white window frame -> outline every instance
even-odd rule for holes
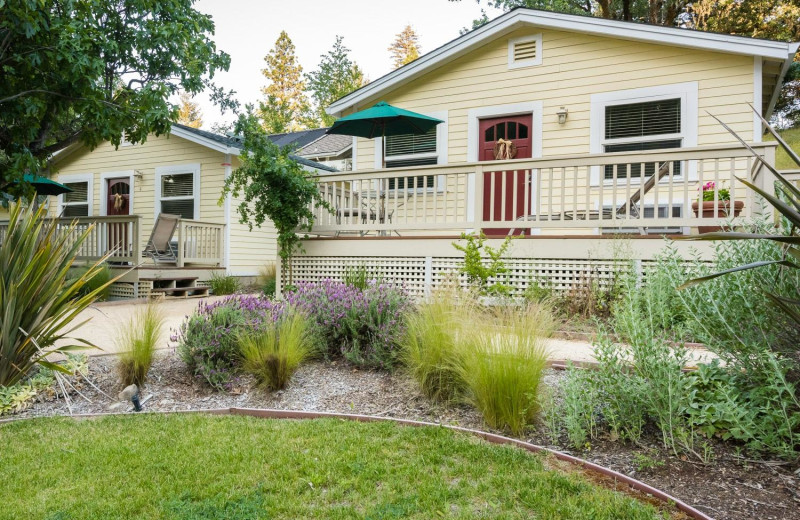
[[[437,165],[448,165],[449,111],[445,110],[443,111],[420,111],[421,114],[444,121],[436,126],[436,151],[425,153],[394,156],[386,161],[402,160],[437,157]],[[396,191],[402,193],[405,191],[409,193],[422,193],[425,189],[429,192],[437,191],[442,192],[445,186],[445,176],[438,175],[434,182],[434,187],[430,188],[426,187],[416,188],[391,189],[392,194]],[[384,145],[384,137],[374,139],[374,168],[378,170],[382,169],[382,152]],[[395,168],[388,168],[385,170],[391,170]]]
[[[63,184],[68,183],[87,182],[87,201],[88,207],[87,211],[89,217],[94,216],[94,173],[83,173],[79,174],[58,174],[58,182]],[[66,203],[64,199],[64,194],[58,195],[58,216],[62,215],[64,208],[70,205],[75,205],[75,203]]]
[[[543,127],[543,101],[538,100],[526,102],[482,107],[468,110],[467,145],[467,163],[478,163],[479,147],[479,134],[480,120],[484,119],[511,116],[526,115],[530,114],[532,118],[531,139],[531,158],[541,158],[543,151],[542,139]],[[469,174],[467,182],[467,191],[468,195],[467,210],[468,220],[473,221],[475,217],[474,193],[476,188],[476,174]],[[531,189],[532,213],[537,211],[536,202],[536,182],[531,182]],[[534,178],[539,172],[533,169],[532,174]]]
[[[194,212],[194,220],[198,220],[200,217],[200,179],[201,166],[198,162],[189,164],[155,167],[155,174],[154,205],[154,218],[160,213],[162,200],[161,194],[162,190],[162,177],[166,175],[186,174],[190,172],[193,176],[193,190]],[[183,200],[188,197],[170,197],[165,200]]]
[[[108,180],[126,178],[128,179],[130,191],[129,196],[129,211],[130,215],[134,215],[134,176],[135,172],[132,170],[124,170],[126,171],[107,172],[101,173],[100,177],[101,187],[100,210],[100,216],[108,216],[107,200],[108,198]]]
[[[698,113],[698,81],[674,84],[593,94],[590,103],[590,153],[603,154],[605,145],[658,140],[669,140],[682,139],[682,148],[697,147],[699,122]],[[664,134],[631,138],[605,139],[605,108],[609,106],[633,104],[671,99],[680,98],[681,122],[681,129],[680,133]],[[613,179],[605,179],[599,166],[592,166],[590,184],[598,187],[602,178],[604,186],[613,184]],[[688,161],[689,179],[696,178],[696,161]],[[645,176],[617,179],[618,182],[627,180],[631,185],[640,184]],[[681,174],[674,179],[682,179]]]
[[[542,65],[542,33],[536,33],[538,34],[524,36],[508,40],[508,69],[516,69]],[[517,43],[536,41],[536,57],[532,59],[517,61],[514,60],[514,48]]]

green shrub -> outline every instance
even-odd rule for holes
[[[315,325],[317,335],[323,346],[320,350],[330,357],[341,356],[354,365],[363,368],[391,370],[395,368],[400,356],[400,344],[404,335],[405,321],[403,317],[412,304],[408,293],[401,287],[370,282],[365,290],[327,279],[317,283],[299,282],[294,290],[285,294],[286,302],[306,313]]]
[[[144,384],[149,370],[152,364],[154,353],[163,330],[165,321],[158,304],[149,303],[143,308],[138,310],[133,318],[128,321],[122,328],[117,339],[117,346],[119,353],[118,370],[123,387],[134,384],[141,388]]]
[[[79,296],[85,296],[96,291],[97,297],[95,301],[107,301],[111,288],[111,281],[113,276],[109,267],[104,263],[97,271],[95,275],[90,278],[81,288],[78,293]],[[84,267],[78,267],[70,269],[67,282],[70,283],[80,279],[92,268],[86,266]]]
[[[555,322],[549,309],[545,306],[532,304],[523,309],[506,306],[496,308],[488,320],[473,321],[474,328],[469,333],[470,339],[463,352],[459,369],[466,386],[467,398],[482,414],[487,424],[492,428],[507,429],[519,436],[526,426],[530,424],[539,408],[538,390],[547,359],[547,354],[543,340],[552,334]]]
[[[78,233],[73,225],[56,229],[55,221],[46,219],[46,208],[33,209],[15,205],[10,214],[7,231],[0,246],[0,356],[0,386],[10,386],[25,378],[37,363],[58,370],[62,369],[46,360],[52,353],[93,346],[86,341],[64,337],[72,330],[72,320],[96,300],[107,286],[100,286],[83,295],[79,293],[103,268],[101,259],[77,279],[68,280],[68,273],[91,229]],[[55,346],[56,340],[72,340],[60,346]]]
[[[284,309],[284,304],[260,297],[241,295],[236,295],[211,303],[201,302],[197,311],[182,324],[176,334],[171,337],[172,341],[178,342],[178,353],[196,378],[219,390],[228,390],[232,388],[241,358],[237,337],[248,329],[255,329],[278,318]]]
[[[449,401],[463,393],[463,383],[459,370],[460,357],[471,328],[470,324],[476,313],[469,300],[459,300],[454,292],[442,291],[434,294],[429,301],[408,315],[406,333],[404,337],[402,361],[412,378],[416,380],[425,395],[437,401]]]
[[[37,398],[44,394],[54,395],[53,387],[56,382],[55,371],[40,365],[35,372],[22,381],[9,386],[0,386],[0,416],[16,413],[25,409]],[[87,357],[83,355],[66,354],[66,360],[56,363],[60,367],[59,372],[75,376],[79,374],[85,375],[87,371]]]
[[[263,294],[268,297],[272,297],[276,294],[277,282],[276,263],[270,263],[264,265],[261,269],[257,280],[257,284]]]
[[[279,390],[284,388],[300,364],[309,357],[312,351],[312,328],[307,317],[299,312],[292,310],[284,313],[277,321],[264,323],[254,330],[246,332],[240,336],[239,341],[243,370],[255,376],[258,382],[270,390]]]
[[[460,238],[466,241],[465,246],[454,242],[452,244],[454,248],[464,253],[464,264],[458,271],[465,274],[470,285],[484,295],[501,296],[508,296],[511,292],[511,287],[499,281],[508,271],[503,259],[509,248],[514,237],[506,237],[500,247],[496,249],[485,245],[487,238],[482,231],[477,235],[463,233]],[[486,261],[483,257],[484,253],[488,257]]]
[[[212,292],[215,295],[229,295],[237,293],[241,288],[241,282],[237,277],[213,273],[208,282]]]
[[[594,382],[591,377],[591,372],[570,366],[561,385],[562,406],[558,412],[548,411],[548,415],[556,414],[560,416],[570,444],[577,449],[584,449],[590,439],[594,439],[597,434],[597,409],[599,401]]]
[[[349,266],[345,269],[343,281],[346,285],[362,290],[366,290],[371,283],[380,284],[383,282],[383,277],[378,273],[371,272],[364,264],[357,266]]]

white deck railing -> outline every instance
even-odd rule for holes
[[[743,147],[731,145],[638,152],[628,152],[476,163],[448,166],[429,166],[331,174],[319,178],[320,193],[334,211],[316,208],[312,234],[325,235],[355,234],[450,234],[478,228],[501,235],[511,232],[540,233],[598,233],[630,230],[636,232],[688,232],[691,228],[714,225],[734,216],[734,208],[741,218],[750,216],[760,208],[751,191],[737,177],[768,187],[773,176],[764,168],[753,174],[753,156]],[[702,193],[701,187],[709,182],[715,183],[705,211],[692,209]],[[761,156],[774,165],[774,143],[752,145]],[[726,202],[723,189],[729,192],[730,200]],[[652,178],[658,172],[658,183]]]
[[[89,234],[78,250],[77,261],[95,261],[110,253],[108,261],[121,264],[140,265],[143,261],[142,252],[146,245],[147,235],[142,237],[141,217],[137,215],[129,216],[110,216],[63,218],[56,218],[57,233],[69,233],[71,238],[75,239],[89,229]],[[172,241],[177,242],[176,267],[183,267],[187,264],[214,265],[224,265],[224,248],[223,244],[224,224],[181,219]],[[8,228],[8,221],[0,221],[0,245],[4,239]],[[74,221],[76,227],[71,227]]]

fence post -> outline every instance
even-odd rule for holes
[[[633,263],[634,270],[636,283],[635,286],[638,288],[642,288],[644,283],[643,270],[643,263],[641,259],[635,259]]]
[[[181,219],[178,224],[178,236],[177,240],[178,244],[177,259],[177,267],[184,267],[184,223]]]
[[[427,256],[424,260],[424,286],[423,290],[425,299],[428,299],[431,295],[433,287],[432,256]]]
[[[281,259],[279,254],[276,254],[276,272],[275,270],[276,276],[276,298],[280,298],[282,294],[282,264]]]

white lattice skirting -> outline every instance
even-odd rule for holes
[[[293,282],[317,282],[326,279],[342,280],[348,270],[360,267],[366,268],[371,275],[378,276],[384,281],[403,285],[414,296],[424,296],[458,274],[458,270],[463,264],[463,258],[451,257],[389,257],[295,256],[292,262]],[[649,266],[655,263],[651,260],[595,260],[535,259],[510,258],[504,261],[509,272],[499,280],[512,288],[512,295],[521,296],[532,284],[558,291],[567,291],[584,286],[588,283],[596,284],[600,287],[609,287],[632,269],[643,282]],[[462,286],[467,286],[466,278],[462,275],[459,279]],[[287,282],[283,272],[283,282]]]

